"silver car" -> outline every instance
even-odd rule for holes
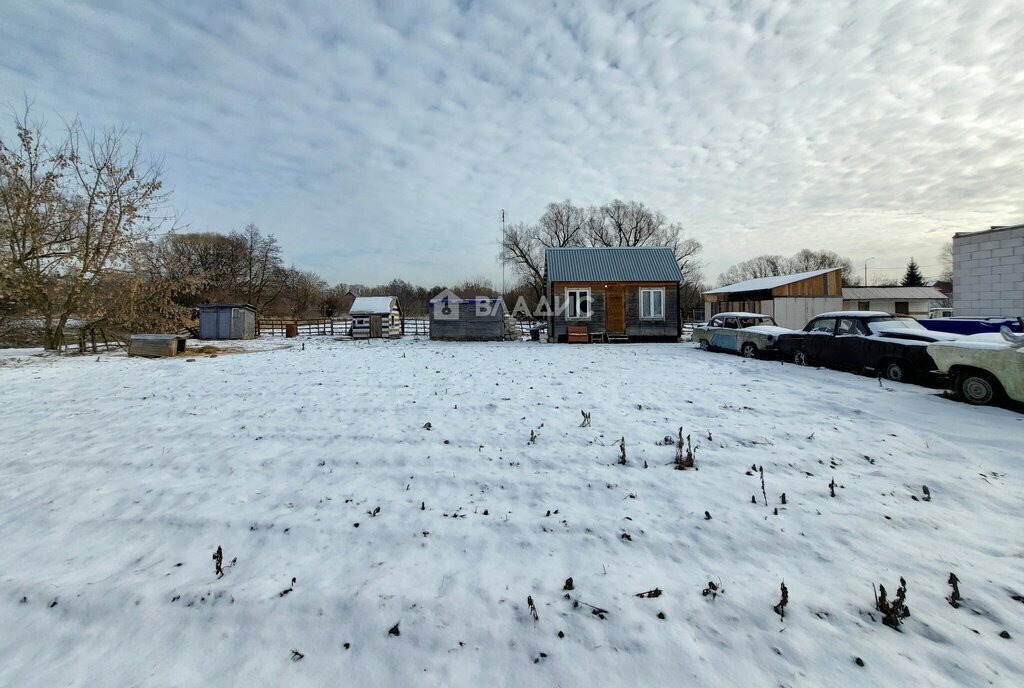
[[[777,337],[792,330],[778,326],[775,320],[770,316],[762,314],[741,312],[727,312],[715,315],[709,322],[694,329],[692,339],[703,350],[718,350],[738,353],[747,358],[756,358],[770,352],[775,352]]]

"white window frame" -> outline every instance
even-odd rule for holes
[[[643,287],[639,289],[640,311],[640,316],[641,320],[656,321],[661,321],[665,320],[665,288]],[[653,299],[651,300],[652,312],[650,315],[644,315],[644,292],[660,292],[660,313],[655,313],[653,307]]]
[[[593,302],[591,296],[591,289],[580,287],[565,288],[565,317],[567,321],[589,321],[593,313]],[[579,313],[573,314],[573,306],[580,303],[579,296],[576,297],[576,301],[571,300],[569,294],[583,294],[586,305],[586,315],[580,315]]]

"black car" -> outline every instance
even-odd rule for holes
[[[850,311],[826,313],[814,317],[803,329],[780,335],[776,345],[782,356],[802,365],[820,365],[831,368],[877,373],[891,380],[904,382],[936,374],[937,366],[927,351],[927,344],[959,338],[957,335],[927,330],[913,318],[880,312]]]

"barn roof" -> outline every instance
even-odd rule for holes
[[[393,296],[382,296],[364,297],[360,296],[355,299],[349,311],[350,314],[357,315],[369,315],[378,314],[385,315],[390,313],[392,308],[392,304],[397,298]]]
[[[615,247],[547,248],[545,254],[548,281],[556,282],[682,282],[682,276],[671,247]]]
[[[843,299],[850,300],[892,299],[903,300],[939,300],[947,298],[944,294],[933,287],[843,287]]]
[[[770,290],[782,286],[832,272],[840,268],[827,268],[808,272],[777,276],[772,276],[752,279],[706,291],[705,294],[731,293]]]

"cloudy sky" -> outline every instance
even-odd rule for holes
[[[330,1],[313,2],[176,0],[164,2],[0,1],[0,103],[6,111],[29,97],[52,124],[78,114],[89,126],[125,125],[151,154],[164,158],[174,205],[193,230],[231,230],[252,221],[281,239],[288,261],[319,272],[331,282],[382,282],[394,277],[437,284],[474,276],[501,278],[496,256],[502,207],[511,221],[534,221],[551,200],[597,205],[614,198],[639,200],[663,211],[703,243],[708,276],[761,252],[791,253],[803,247],[832,249],[895,275],[912,254],[934,276],[940,246],[953,232],[1024,221],[1024,4],[1019,0],[880,0],[795,2],[759,0],[535,2],[531,0]]]

